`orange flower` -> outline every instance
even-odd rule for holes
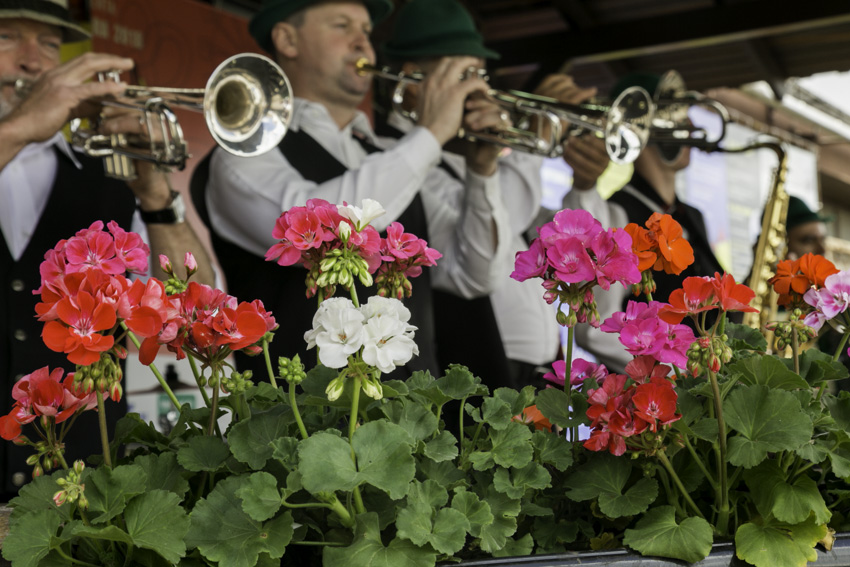
[[[797,260],[785,260],[778,263],[776,273],[769,281],[778,295],[778,305],[787,306],[801,302],[804,294],[811,288],[820,289],[824,284],[826,277],[839,271],[831,262],[822,256],[808,253]]]
[[[667,273],[677,275],[694,262],[693,248],[683,237],[683,231],[680,224],[667,214],[654,213],[647,221],[646,225],[650,232],[651,238],[654,234],[660,256],[654,266],[654,270],[663,270]]]
[[[520,415],[514,416],[513,421],[517,421],[529,425],[534,425],[535,430],[544,430],[551,431],[552,425],[544,415],[537,409],[535,404],[524,409]]]
[[[633,252],[638,256],[638,267],[639,271],[643,272],[649,269],[655,264],[657,256],[653,242],[649,236],[649,231],[635,223],[628,223],[624,229],[632,238],[632,246]]]

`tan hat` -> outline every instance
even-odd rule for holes
[[[60,27],[63,31],[63,42],[71,42],[84,40],[90,38],[90,34],[72,21],[66,0],[0,0],[0,18],[17,18],[28,19]]]

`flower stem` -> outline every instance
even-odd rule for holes
[[[295,385],[291,382],[289,382],[288,394],[291,407],[301,434],[302,438],[306,440],[309,436],[307,432],[298,408],[295,393]]]
[[[571,372],[573,352],[574,332],[574,327],[570,325],[567,329],[567,346],[565,360],[565,390],[567,394],[570,414],[572,414],[573,409],[572,395]],[[570,427],[570,442],[575,443],[578,439],[578,425]]]
[[[727,453],[726,440],[727,432],[722,409],[722,400],[716,374],[710,370],[708,372],[713,394],[716,420],[718,425],[718,443],[719,447],[718,464],[718,476],[720,487],[717,528],[718,533],[725,534],[728,526],[729,512],[728,489],[728,483],[726,463],[726,457]]]
[[[704,518],[702,513],[691,498],[689,493],[681,481],[681,480],[673,468],[666,455],[663,451],[659,451],[655,454],[668,473],[684,499],[689,506],[700,518]]]
[[[841,353],[845,348],[850,337],[850,327],[843,335],[839,344],[833,356],[833,361],[838,361]]]
[[[206,406],[210,408],[211,401],[205,389],[201,384],[201,380],[202,374],[197,367],[197,363],[196,363],[195,358],[191,353],[187,353],[187,359],[188,359],[194,375],[198,387]]]
[[[107,467],[112,468],[111,454],[109,449],[108,430],[106,420],[105,404],[104,403],[103,394],[100,390],[96,390],[96,397],[97,403],[100,434],[101,441],[104,459],[104,463]]]
[[[208,436],[212,436],[217,422],[216,417],[220,387],[218,382],[214,383],[212,399],[210,409],[210,419],[208,424],[206,433]],[[219,379],[218,373],[214,371],[214,376]]]
[[[275,388],[277,388],[277,384],[272,367],[268,345],[268,339],[264,337],[262,343],[263,352],[265,361],[266,367],[271,385]]]
[[[792,339],[791,343],[793,364],[794,364],[794,371],[797,375],[800,373],[799,352],[799,338],[798,331],[796,327],[792,327]]]
[[[181,406],[175,395],[160,372],[157,368],[154,363],[150,363],[149,367],[157,379],[162,388],[168,396],[175,408],[179,411]],[[127,335],[136,347],[140,349],[140,342],[136,336],[127,327],[123,320],[120,325],[127,331]]]
[[[702,458],[697,453],[686,435],[683,435],[682,438],[685,446],[691,455],[694,461],[714,490],[716,491],[718,487],[717,482],[712,476],[702,461]]]
[[[351,448],[351,457],[356,468],[357,464],[356,457],[352,442],[353,436],[356,430],[359,410],[359,402],[362,376],[357,375],[354,380],[354,389],[352,393],[352,402],[349,423],[349,441]],[[366,510],[359,490],[359,486],[354,487],[353,494],[355,509],[358,513],[364,513]]]

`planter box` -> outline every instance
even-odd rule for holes
[[[683,561],[645,557],[623,550],[598,552],[579,552],[564,554],[491,559],[453,564],[457,567],[562,567],[582,565],[591,565],[595,567],[611,566],[616,567],[680,567],[686,565]],[[817,562],[809,564],[818,567],[850,567],[850,533],[836,534],[833,550],[827,552],[819,549]],[[727,543],[714,545],[712,553],[705,559],[693,565],[701,567],[744,567],[749,565],[735,557],[733,544]]]

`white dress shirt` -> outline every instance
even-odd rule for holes
[[[490,297],[507,358],[538,365],[550,364],[557,353],[559,342],[559,326],[556,321],[554,308],[545,302],[539,280],[519,282],[511,278],[516,253],[529,249],[522,235],[536,217],[542,196],[541,170],[543,159],[525,152],[513,151],[499,161],[500,186],[509,217],[510,235],[497,285]],[[468,174],[464,157],[455,153],[443,152],[443,160],[462,177]],[[413,123],[393,112],[388,121],[391,125],[404,133],[413,130]],[[453,198],[457,200],[462,193],[456,188],[457,195]]]
[[[54,145],[72,160],[78,169],[83,168],[62,133],[59,132],[45,142],[29,144],[10,161],[0,173],[0,226],[12,257],[17,261],[21,258],[36,228],[50,196],[58,168],[58,161],[54,149]],[[147,241],[147,232],[137,210],[134,214],[131,230],[138,233]],[[70,234],[63,237],[68,238],[74,236]]]
[[[429,245],[444,254],[431,274],[434,286],[469,298],[489,293],[503,270],[509,236],[507,213],[501,198],[498,174],[486,178],[467,171],[466,191],[460,192],[461,184],[437,166],[442,148],[429,130],[418,126],[400,140],[377,138],[364,114],[359,112],[347,126],[340,130],[323,105],[296,97],[290,130],[306,132],[349,169],[343,175],[320,184],[304,179],[279,151],[274,150],[255,157],[238,157],[218,148],[212,156],[207,193],[207,202],[212,222],[221,236],[261,257],[275,242],[271,231],[281,212],[305,204],[308,199],[320,198],[332,203],[359,205],[365,197],[377,200],[388,212],[371,223],[376,229],[383,230],[407,208],[418,192],[421,196],[428,223]],[[384,151],[368,154],[352,135],[353,131]],[[455,202],[446,197],[456,193],[463,195]],[[494,248],[494,228],[498,246]]]

